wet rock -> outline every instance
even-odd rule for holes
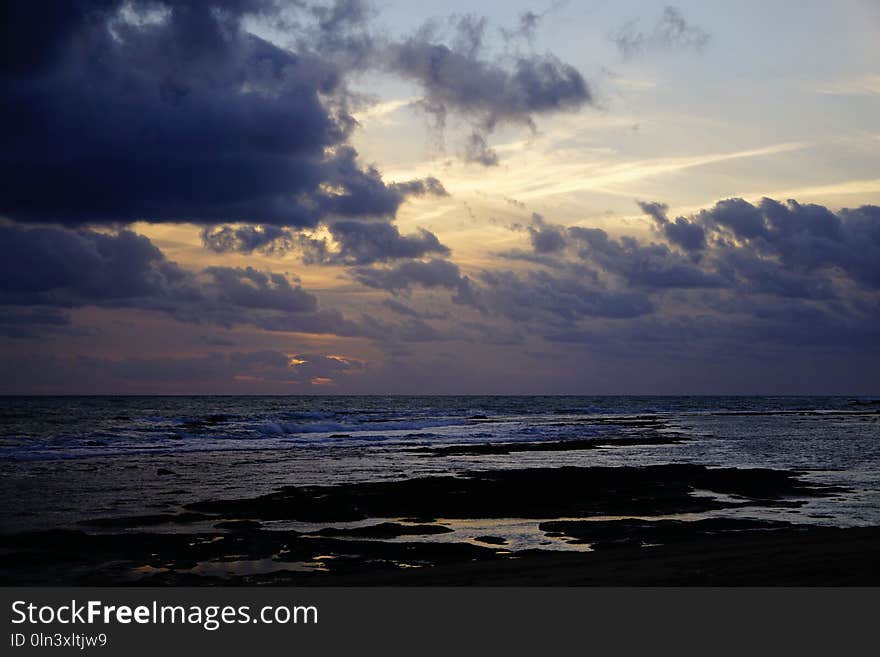
[[[116,528],[120,529],[153,526],[167,524],[186,524],[213,519],[213,516],[195,512],[185,512],[181,513],[167,513],[92,519],[78,523],[84,526],[107,528]]]
[[[709,518],[691,521],[667,519],[655,520],[630,519],[606,521],[550,521],[539,524],[539,529],[549,536],[558,537],[567,537],[570,543],[589,543],[593,549],[627,546],[637,546],[665,544],[747,532],[762,532],[797,529],[799,527],[788,522],[730,518]]]
[[[260,522],[250,520],[227,520],[215,524],[213,528],[236,532],[247,531],[261,530],[262,526]]]
[[[478,536],[473,539],[476,541],[492,545],[505,545],[509,542],[507,540],[501,537],[488,535]]]
[[[499,443],[457,445],[438,447],[429,447],[413,448],[408,451],[436,457],[445,456],[474,455],[500,455],[523,452],[574,451],[613,447],[681,444],[690,440],[681,436],[665,435],[656,436],[594,438],[554,441]]]
[[[465,472],[461,477],[435,476],[398,481],[357,483],[332,486],[286,487],[277,492],[253,498],[197,502],[186,506],[190,510],[241,519],[334,522],[393,517],[484,518],[518,517],[526,518],[581,517],[597,515],[662,515],[755,505],[779,505],[799,502],[789,498],[826,496],[840,489],[802,482],[796,472],[761,469],[709,468],[689,463],[641,467],[543,468]],[[742,497],[742,501],[693,495],[694,490],[705,490]]]
[[[325,528],[312,533],[316,535],[327,536],[373,538],[394,538],[407,535],[428,535],[449,533],[454,530],[441,525],[425,524],[403,524],[391,522],[385,522],[366,526],[347,528]]]

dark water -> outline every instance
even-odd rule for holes
[[[275,490],[281,486],[382,480],[477,469],[563,465],[631,465],[684,462],[735,467],[766,467],[803,470],[807,479],[847,486],[853,493],[812,501],[800,509],[773,511],[774,517],[835,525],[880,524],[880,404],[870,399],[831,397],[120,397],[0,398],[0,491],[5,502],[0,513],[2,531],[68,526],[87,518],[177,510],[190,501],[228,497],[247,497]],[[488,456],[471,455],[428,458],[413,449],[420,446],[649,436],[680,435],[692,439],[682,444],[622,446],[587,451],[527,452]]]

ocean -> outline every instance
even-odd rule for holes
[[[8,397],[0,399],[0,493],[5,501],[0,510],[0,529],[4,533],[74,527],[89,519],[179,512],[196,501],[255,497],[287,487],[401,480],[492,469],[648,465],[678,463],[741,468],[769,468],[799,471],[804,481],[843,487],[847,492],[811,499],[792,507],[740,507],[683,516],[759,518],[845,527],[880,524],[880,401],[855,397],[530,397],[490,396],[409,397],[405,396],[191,397],[107,397]],[[548,540],[529,519],[492,520],[492,534],[503,534],[513,548],[571,549],[566,542]],[[453,533],[424,540],[456,540],[487,531],[486,523],[477,518],[449,523]],[[586,440],[600,441],[599,449],[531,449],[537,443],[568,443]],[[503,450],[513,444],[530,446],[528,450]],[[150,531],[177,531],[173,523]],[[503,447],[480,452],[481,444]],[[694,490],[692,495],[714,495],[711,491]]]

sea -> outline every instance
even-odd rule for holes
[[[789,469],[801,472],[804,480],[844,487],[849,491],[786,508],[738,508],[717,514],[841,526],[880,525],[880,400],[863,397],[824,397],[386,396],[94,396],[86,397],[2,397],[0,405],[0,533],[77,527],[87,519],[176,512],[199,500],[255,497],[284,487],[402,479],[501,468],[632,466],[688,462],[716,467]],[[461,445],[578,440],[600,438],[606,446],[589,450],[433,455],[420,448]],[[530,535],[524,531],[517,539],[517,527],[535,525],[509,518],[508,533],[516,546],[529,547]],[[637,444],[639,438],[674,437],[682,442]],[[476,518],[467,531],[484,531]]]

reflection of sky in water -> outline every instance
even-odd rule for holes
[[[331,557],[325,556],[323,560],[319,560],[308,562],[290,562],[274,558],[267,558],[251,560],[207,561],[200,562],[194,567],[186,571],[195,574],[222,577],[232,575],[255,575],[266,574],[283,570],[299,572],[318,572],[327,570],[323,561]]]
[[[809,500],[801,508],[749,508],[721,511],[722,515],[845,525],[880,524],[880,417],[873,408],[853,407],[848,399],[824,398],[749,399],[745,398],[434,398],[417,402],[409,398],[341,399],[150,399],[118,401],[112,410],[92,399],[81,408],[73,401],[40,402],[34,413],[48,413],[26,420],[21,412],[0,431],[0,495],[15,502],[0,510],[0,528],[7,530],[69,526],[85,518],[179,512],[185,503],[206,499],[253,497],[289,485],[325,485],[358,481],[378,481],[497,468],[576,466],[627,466],[681,462],[730,467],[767,467],[805,470],[807,480],[850,487],[853,493]],[[592,450],[433,457],[411,450],[424,445],[651,436],[660,432],[683,434],[694,439],[686,444],[612,447]],[[506,533],[488,526],[472,528],[475,535],[505,535],[512,545],[542,546],[544,537],[530,533],[531,520],[524,524],[508,523]],[[284,425],[284,434],[268,432],[254,439],[255,426]],[[400,540],[448,540],[448,534]],[[183,525],[155,530],[187,531],[195,526]],[[471,540],[463,526],[457,524],[455,535]],[[802,412],[804,408],[830,409],[834,412]],[[326,434],[327,424],[343,433]],[[159,467],[173,473],[159,476]]]

